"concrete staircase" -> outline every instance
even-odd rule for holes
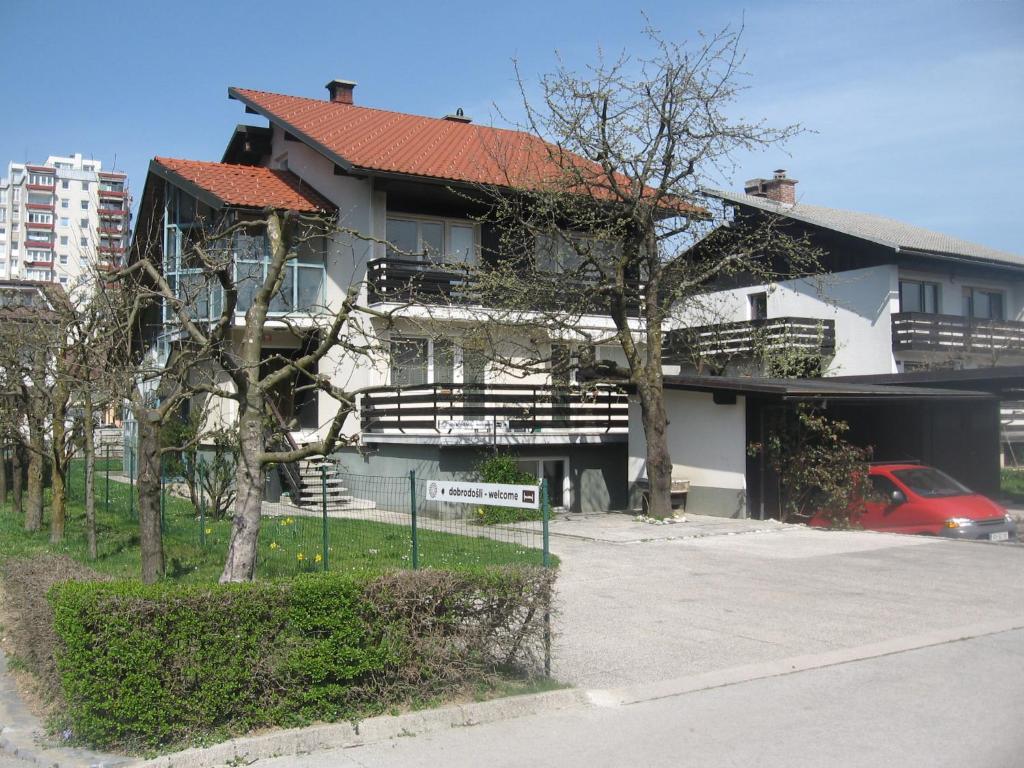
[[[324,475],[326,467],[326,499],[329,508],[345,505],[351,501],[351,496],[345,495],[348,489],[344,485],[337,464],[327,459],[320,457],[301,461],[299,469],[302,488],[302,495],[298,505],[303,507],[320,508],[324,494]]]

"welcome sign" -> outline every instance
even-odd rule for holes
[[[429,501],[532,509],[540,509],[540,495],[538,486],[526,485],[440,481],[430,481],[427,486],[427,496]]]

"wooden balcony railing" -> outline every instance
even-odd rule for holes
[[[753,356],[780,349],[797,349],[829,355],[835,352],[835,324],[833,320],[795,317],[783,317],[716,324],[672,330],[666,336],[666,349],[665,362],[678,363],[690,362],[694,359],[710,359],[737,356]]]
[[[1009,351],[1024,353],[1024,322],[988,320],[961,316],[920,313],[897,313],[892,316],[892,328],[893,348],[897,350],[910,350],[984,353],[988,352]]]
[[[468,306],[488,305],[485,298],[475,295],[470,285],[471,276],[458,266],[387,257],[368,261],[367,279],[370,303],[393,302],[415,302],[429,304],[448,304]],[[559,289],[550,296],[537,296],[535,305],[529,309],[548,311],[560,309],[596,314],[607,314],[607,306],[602,307],[590,286],[581,286],[578,292],[573,290],[573,281],[554,275],[552,285]],[[633,315],[637,313],[642,295],[642,285],[636,282],[637,298],[630,302],[629,312]]]
[[[439,383],[382,390],[361,395],[360,403],[361,428],[364,434],[418,434],[529,433],[561,432],[624,433],[628,431],[628,399],[626,393],[607,385],[566,388],[525,384],[443,384]]]

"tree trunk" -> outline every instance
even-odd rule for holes
[[[66,483],[69,460],[65,444],[67,433],[66,417],[68,396],[66,384],[58,384],[55,388],[51,432],[51,456],[52,460],[51,479],[52,486],[51,495],[51,517],[50,540],[53,544],[63,540],[66,520]]]
[[[649,485],[647,514],[652,517],[662,519],[672,516],[671,493],[672,470],[673,466],[668,446],[667,433],[668,424],[664,404],[663,390],[659,387],[639,387],[642,417],[645,432],[647,455],[646,467]]]
[[[27,507],[25,513],[24,527],[26,531],[35,532],[41,529],[43,520],[44,490],[44,439],[42,431],[42,426],[36,418],[29,417],[29,448],[27,486]]]
[[[24,510],[23,490],[24,478],[23,448],[20,441],[16,441],[12,449],[11,458],[12,476],[11,480],[12,490],[12,501],[13,511],[17,514],[22,514]]]
[[[154,583],[164,576],[165,562],[162,541],[160,506],[160,449],[158,421],[147,408],[137,408],[136,419],[138,426],[138,464],[137,479],[142,579],[144,583]]]
[[[95,467],[94,422],[94,411],[91,393],[86,386],[86,391],[83,397],[83,439],[85,490],[85,519],[88,554],[91,559],[96,559],[98,555],[96,532],[95,503],[95,489],[94,485]]]
[[[264,450],[264,434],[260,407],[250,404],[240,417],[239,426],[240,451],[236,472],[236,496],[232,532],[224,569],[220,579],[221,583],[253,580],[255,571],[265,477],[265,470],[259,459]],[[249,397],[258,397],[257,393],[251,392]]]

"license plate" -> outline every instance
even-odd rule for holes
[[[1000,532],[992,533],[988,536],[990,541],[1004,541],[1008,540],[1009,536],[1008,532]]]

